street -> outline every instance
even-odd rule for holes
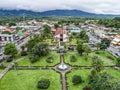
[[[30,39],[30,36],[25,37],[23,40],[21,40],[19,44],[17,43],[15,43],[16,46],[18,51],[21,52],[21,46],[25,45]],[[5,58],[4,52],[4,48],[2,46],[0,54],[0,58],[1,60],[4,56]],[[35,32],[34,33],[32,36],[35,34],[40,34],[39,29]],[[41,30],[41,29],[40,28],[40,30]]]
[[[110,47],[106,49],[106,50],[112,54],[117,57],[120,56],[120,51],[116,48],[115,47],[115,46],[110,45]],[[88,37],[89,35],[90,41],[93,45],[94,44],[101,41],[102,40],[98,39],[93,36],[88,32],[87,33]]]

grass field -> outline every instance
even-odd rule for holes
[[[89,56],[85,56],[86,55],[81,56],[76,52],[72,51],[71,52],[67,52],[65,55],[65,62],[71,64],[73,66],[91,66],[92,61],[91,57],[95,55],[94,53],[90,53]],[[101,58],[104,64],[104,66],[109,66],[112,64],[108,62],[108,60],[107,62],[105,58]],[[75,62],[70,62],[70,56],[73,56],[71,55],[75,55],[77,59],[77,61]],[[87,57],[87,59],[85,58]]]
[[[50,45],[53,44],[52,41],[52,39],[47,39],[44,41]]]
[[[59,63],[60,62],[60,58],[59,54],[54,51],[52,51],[51,50],[50,55],[42,57],[40,57],[39,61],[38,61],[34,63],[32,63],[30,62],[28,57],[27,57],[23,60],[18,63],[18,66],[53,66]],[[53,63],[50,63],[46,62],[46,59],[51,56],[52,56],[53,56],[54,60],[53,59]]]
[[[0,69],[0,73],[4,70]]]
[[[0,90],[41,90],[36,88],[38,87],[36,87],[38,81],[42,79],[40,78],[45,78],[49,79],[51,84],[50,85],[49,89],[46,90],[54,90],[58,89],[56,90],[61,90],[60,87],[60,74],[59,74],[52,70],[19,70],[18,73],[20,75],[17,75],[17,71],[13,70],[12,70],[8,72],[3,78],[0,82]]]
[[[91,70],[87,69],[81,70],[74,70],[76,69],[72,70],[69,74],[68,72],[67,77],[68,88],[70,88],[67,90],[82,90],[84,86],[86,86],[88,83],[88,75],[89,75]],[[72,76],[75,75],[80,75],[82,78],[84,82],[81,84],[77,85],[73,85],[72,82]],[[107,72],[112,76],[120,80],[120,72],[116,70],[112,69],[107,69],[109,70],[105,70],[102,72],[106,71]]]
[[[69,42],[65,44],[67,45],[76,45],[77,43],[77,39],[73,39]]]
[[[99,50],[101,51],[95,51],[99,53],[98,55],[103,57],[104,58],[111,60],[115,63],[116,63],[116,57],[112,55],[108,52],[103,50]],[[94,53],[95,53],[95,52],[94,51]]]

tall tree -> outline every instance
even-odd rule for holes
[[[59,28],[59,24],[55,23],[54,26],[55,29]]]
[[[32,50],[32,53],[37,54],[40,56],[45,56],[49,53],[48,44],[43,42],[36,44]]]
[[[89,84],[94,82],[95,79],[98,78],[98,74],[96,70],[94,69],[93,68],[88,78],[89,80]]]
[[[16,23],[12,22],[9,23],[10,28],[12,26],[16,26]]]
[[[51,27],[47,25],[45,25],[43,26],[44,30],[45,35],[46,34],[50,34],[51,32]]]
[[[83,43],[81,42],[79,42],[77,46],[77,50],[80,55],[82,55],[84,51],[83,47]]]
[[[87,44],[83,44],[83,48],[84,52],[88,55],[91,51],[91,49],[89,45]]]
[[[32,63],[36,62],[37,61],[38,61],[41,56],[45,56],[49,54],[48,44],[46,43],[41,42],[41,43],[36,44],[32,49],[32,51],[30,53],[30,57],[29,58]]]
[[[105,38],[101,40],[100,49],[107,49],[110,45],[110,40],[106,38]]]
[[[51,31],[51,27],[47,25],[45,25],[44,24],[43,29],[44,27],[43,34],[45,37],[46,38],[51,38],[52,34]]]
[[[90,84],[92,88],[92,90],[119,90],[120,88],[119,84],[120,86],[120,84],[117,83],[120,83],[119,81],[115,81],[115,80],[116,79],[107,73],[105,72],[98,75],[100,76],[98,77],[93,81],[95,82],[90,83]],[[114,82],[113,83],[113,81],[114,81]]]
[[[11,43],[7,43],[5,46],[4,50],[4,54],[7,55],[11,55],[13,57],[18,53],[17,49],[15,45],[16,44]]]
[[[94,69],[98,72],[99,72],[104,69],[103,61],[97,56],[93,56],[92,59],[92,65]]]
[[[36,35],[36,36],[30,39],[26,45],[28,51],[31,51],[34,46],[39,42],[41,41],[41,39],[40,35]]]
[[[83,38],[86,34],[85,30],[82,30],[79,35],[80,38]]]
[[[85,43],[89,42],[89,36],[87,35],[85,30],[82,30],[79,35],[79,38],[85,42]]]

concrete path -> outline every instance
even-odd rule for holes
[[[64,53],[60,53],[60,64],[59,64],[55,66],[45,66],[47,67],[41,66],[17,66],[17,69],[20,70],[32,70],[36,69],[34,70],[41,69],[53,69],[61,74],[61,90],[68,90],[67,86],[66,73],[72,70],[73,69],[90,69],[93,67],[91,66],[71,66],[67,64],[65,64],[64,60],[65,62],[64,57]],[[1,80],[3,76],[8,72],[10,68],[12,68],[15,62],[18,62],[24,59],[24,58],[24,57],[17,60],[14,62],[14,61],[6,67],[2,73],[0,74],[0,78]],[[120,71],[120,67],[116,67],[116,66],[111,60],[107,60],[107,62],[111,63],[111,66],[107,66],[104,68],[114,68]],[[67,68],[63,70],[60,69],[58,68],[59,66],[60,65],[63,64],[67,66]]]
[[[58,66],[57,64],[54,68],[56,72],[57,70],[61,75],[61,90],[68,90],[67,87],[66,74],[68,72],[72,69],[71,66],[68,65],[64,63],[64,54],[62,53],[60,53],[60,58],[61,62]],[[60,64],[61,65],[64,64],[68,67],[66,69],[62,70],[58,68]]]
[[[14,62],[18,62],[24,59],[24,57],[21,58],[15,61],[11,61],[13,62],[9,64],[0,74],[0,81],[4,75],[8,72],[11,67],[12,69],[12,67],[14,64]]]

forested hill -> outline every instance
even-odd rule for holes
[[[23,14],[27,16],[48,16],[61,17],[65,16],[74,17],[91,17],[93,18],[98,17],[102,17],[100,18],[105,17],[109,17],[107,18],[114,17],[120,17],[120,15],[112,15],[98,14],[90,13],[79,10],[53,10],[41,12],[36,12],[25,10],[0,10],[0,17],[7,16],[5,17],[12,16],[22,16]]]

